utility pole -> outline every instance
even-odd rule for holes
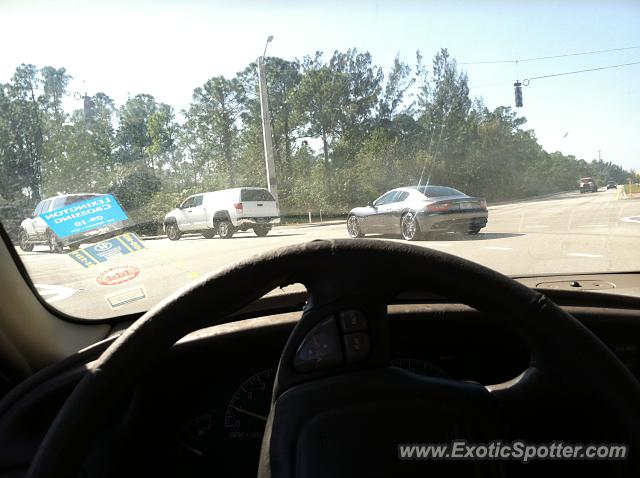
[[[270,121],[268,98],[264,60],[266,52],[267,45],[273,40],[273,36],[270,35],[267,40],[264,51],[262,56],[258,57],[258,69],[259,87],[261,110],[264,144],[267,182],[268,188],[277,203],[278,201],[278,192],[272,140],[272,133]]]

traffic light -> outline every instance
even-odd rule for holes
[[[515,95],[515,106],[517,107],[521,107],[523,106],[522,95],[522,83],[518,81],[514,83]]]

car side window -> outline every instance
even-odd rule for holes
[[[403,193],[403,191],[396,191],[390,198],[388,202],[386,203],[388,204],[400,202],[403,199],[400,199]]]
[[[193,198],[194,199],[194,203],[193,205],[194,207],[201,206],[203,201],[203,197],[202,195],[198,195]]]
[[[64,197],[56,197],[53,201],[51,208],[53,210],[59,209],[65,205],[65,202],[66,198]]]
[[[41,214],[48,211],[51,200],[47,200],[43,202],[42,208],[39,214]]]
[[[375,201],[374,205],[377,206],[388,204],[392,201],[393,197],[398,193],[396,191],[392,191],[388,193],[387,193],[379,198],[379,199]]]
[[[407,199],[409,195],[409,193],[405,191],[400,191],[396,198],[395,196],[393,203],[394,202],[401,202]]]
[[[194,197],[189,197],[182,203],[181,207],[182,209],[194,207]]]
[[[38,215],[42,212],[45,201],[41,201],[36,207],[33,213],[33,217],[39,216]]]

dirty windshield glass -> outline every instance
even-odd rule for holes
[[[1,3],[0,120],[0,222],[40,296],[55,308],[77,318],[100,319],[145,311],[179,288],[233,262],[280,247],[321,239],[399,241],[458,255],[512,276],[640,271],[640,147],[637,139],[640,128],[640,5],[636,2],[418,2],[410,1],[336,2],[56,1],[5,1]]]

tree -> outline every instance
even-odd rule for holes
[[[410,115],[414,104],[404,105],[404,109],[401,109],[404,103],[405,96],[410,88],[415,84],[417,78],[411,78],[411,67],[400,60],[399,55],[397,55],[384,87],[384,92],[379,101],[378,108],[378,117],[383,120],[390,121],[399,114],[406,112]]]
[[[466,132],[468,126],[467,119],[471,106],[469,95],[468,79],[466,73],[458,73],[456,61],[451,57],[446,49],[441,49],[433,58],[431,79],[427,77],[425,68],[421,63],[422,56],[418,53],[418,64],[417,71],[422,82],[419,86],[418,105],[418,114],[426,132],[424,140],[430,154],[441,157],[447,162],[451,178],[455,181],[459,180],[465,173],[463,164],[469,145]]]
[[[36,66],[23,64],[17,68],[11,82],[4,85],[3,120],[7,144],[2,148],[3,156],[1,160],[4,169],[10,176],[4,181],[3,196],[12,199],[22,195],[34,203],[40,200],[42,193],[43,135],[43,120],[36,94],[41,83]]]
[[[326,172],[329,172],[330,154],[333,143],[340,137],[341,127],[344,123],[345,113],[345,100],[349,95],[349,79],[345,73],[338,72],[323,64],[321,53],[317,52],[315,58],[305,57],[302,64],[303,75],[294,102],[296,114],[300,120],[300,136],[307,137],[321,138],[322,144],[322,154]]]
[[[196,135],[197,140],[194,145],[194,152],[200,161],[205,162],[212,161],[214,166],[210,170],[216,174],[224,176],[224,182],[230,186],[236,186],[235,169],[237,161],[236,150],[238,139],[238,123],[244,110],[244,104],[242,100],[242,90],[237,79],[228,80],[221,76],[212,78],[201,87],[196,88],[193,93],[191,105],[186,113],[187,119],[187,127],[192,128]]]
[[[140,94],[128,100],[121,108],[119,112],[119,128],[116,134],[116,157],[120,163],[126,163],[137,162],[147,168],[153,169],[153,163],[147,161],[147,149],[153,143],[149,133],[148,125],[150,117],[158,110],[158,106],[153,96],[146,94]]]

